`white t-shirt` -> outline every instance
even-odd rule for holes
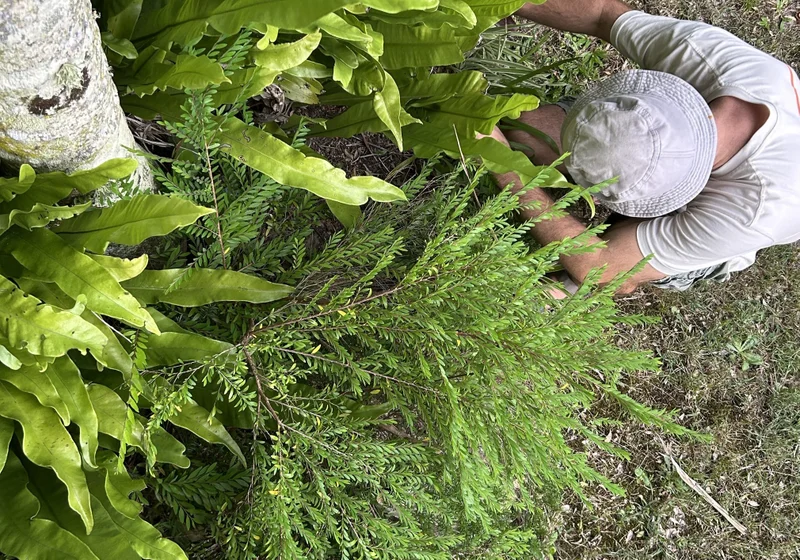
[[[688,206],[684,212],[641,222],[637,230],[638,244],[644,255],[653,255],[650,265],[668,276],[690,272],[723,264],[726,272],[742,270],[753,264],[757,251],[771,245],[791,243],[800,240],[800,91],[800,79],[788,65],[762,52],[722,29],[698,22],[676,20],[633,11],[623,15],[614,24],[611,35],[612,44],[625,55],[646,69],[661,71],[678,76],[696,88],[709,103],[720,96],[731,96],[768,107],[770,114],[766,123],[730,161],[712,173],[705,189]]]

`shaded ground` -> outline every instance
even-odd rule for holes
[[[678,410],[683,424],[712,436],[712,442],[662,441],[659,436],[627,421],[608,430],[608,439],[628,449],[633,457],[627,464],[596,453],[593,464],[629,490],[623,499],[600,493],[592,498],[593,507],[575,502],[566,503],[552,525],[560,531],[557,557],[561,560],[617,559],[744,560],[800,559],[800,250],[790,246],[764,251],[756,266],[723,285],[703,285],[685,294],[646,289],[620,302],[630,313],[648,313],[662,317],[661,324],[632,328],[620,333],[620,344],[651,350],[663,360],[663,372],[631,378],[628,390],[633,397],[652,406]],[[471,65],[488,72],[496,89],[513,80],[551,102],[565,95],[577,95],[591,82],[628,65],[610,46],[575,35],[551,33],[540,28],[513,28],[489,33]],[[723,27],[800,69],[800,2],[744,0],[639,0],[636,5],[651,13],[701,20]],[[665,458],[665,447],[686,472],[748,529],[744,537],[682,480]],[[527,72],[537,68],[548,70],[525,78]]]

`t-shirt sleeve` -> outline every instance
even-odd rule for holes
[[[651,15],[638,11],[624,13],[615,23],[611,33],[612,44],[623,54],[645,69],[670,73],[690,83],[708,99],[723,94],[726,86],[738,86],[750,91],[761,88],[765,71],[770,74],[774,67],[785,74],[785,68],[778,61],[724,30],[704,23]]]
[[[637,241],[643,255],[652,257],[650,264],[657,270],[668,276],[700,270],[730,261],[743,254],[755,252],[774,243],[768,236],[749,226],[739,210],[733,207],[737,203],[724,195],[704,194],[694,200],[686,211],[641,222],[637,229]]]

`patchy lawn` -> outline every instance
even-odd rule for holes
[[[560,534],[556,547],[558,560],[625,559],[737,560],[800,559],[800,249],[787,245],[762,252],[756,265],[725,284],[703,284],[685,294],[646,289],[620,302],[629,312],[661,316],[660,324],[629,328],[620,334],[620,344],[650,350],[663,359],[662,373],[630,378],[629,394],[652,406],[678,410],[683,424],[712,436],[711,442],[666,440],[628,421],[608,429],[608,439],[628,449],[633,457],[628,464],[599,453],[592,456],[594,465],[629,490],[623,499],[598,492],[591,506],[577,502],[565,503],[552,522]],[[548,103],[567,95],[579,95],[593,81],[631,65],[608,45],[577,35],[557,33],[538,26],[513,25],[489,31],[467,66],[486,71],[496,91],[532,91]],[[793,0],[636,0],[636,6],[651,13],[704,21],[724,28],[800,70],[800,2]],[[664,451],[748,530],[742,535],[678,476]]]

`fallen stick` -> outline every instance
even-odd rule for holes
[[[721,505],[698,483],[687,474],[673,458],[663,440],[661,442],[665,455],[668,459],[682,480],[695,492],[699,495],[728,521],[741,535],[747,535],[747,528],[737,520]]]

